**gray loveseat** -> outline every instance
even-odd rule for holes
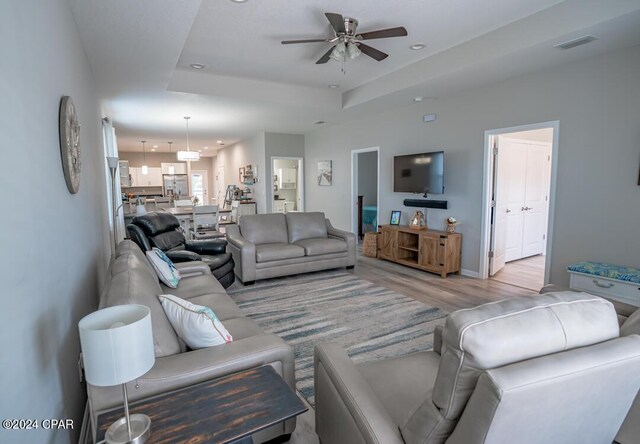
[[[209,266],[203,262],[198,261],[175,264],[182,276],[177,289],[171,289],[159,283],[157,276],[141,249],[132,241],[124,240],[118,247],[109,267],[106,284],[100,298],[100,308],[126,304],[141,304],[150,307],[156,360],[152,369],[143,376],[127,384],[129,400],[133,401],[262,365],[271,365],[294,390],[295,388],[294,361],[292,348],[277,336],[265,333],[256,323],[245,317],[217,280],[211,274]],[[211,307],[233,337],[233,343],[190,351],[177,336],[168,320],[158,299],[159,294],[172,294],[197,304]],[[92,425],[95,434],[97,416],[104,411],[122,405],[122,387],[96,387],[88,384],[87,388],[89,400]],[[273,426],[253,436],[254,442],[260,443],[291,432],[295,429],[295,418]]]
[[[228,243],[227,250],[233,254],[236,276],[245,284],[250,284],[256,280],[341,267],[354,268],[356,260],[356,239],[354,234],[334,228],[322,212],[294,213],[283,214],[266,214],[242,216],[239,226],[231,225],[226,229]]]

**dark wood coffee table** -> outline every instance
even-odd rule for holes
[[[151,434],[147,444],[158,443],[176,444],[185,442],[212,443],[252,442],[249,436],[261,430],[301,414],[308,410],[296,394],[282,379],[270,365],[237,373],[131,403],[130,413],[144,413],[151,418]],[[103,440],[106,431],[113,422],[124,416],[124,408],[117,408],[98,416],[97,442]]]

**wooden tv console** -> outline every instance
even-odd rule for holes
[[[378,257],[387,260],[426,271],[439,274],[444,278],[450,273],[460,274],[461,260],[461,249],[462,235],[458,233],[451,233],[442,231],[413,229],[407,226],[389,225],[382,225],[378,244]]]

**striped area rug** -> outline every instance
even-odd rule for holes
[[[355,362],[369,361],[403,355],[432,348],[432,336],[435,326],[442,323],[447,313],[372,283],[344,270],[335,270],[261,281],[247,288],[237,283],[226,290],[243,311],[266,331],[278,335],[294,348],[297,388],[310,404],[314,406],[313,356],[315,343],[334,342],[341,344]]]

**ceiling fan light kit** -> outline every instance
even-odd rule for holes
[[[347,61],[355,59],[362,53],[378,61],[382,61],[388,57],[387,54],[363,43],[366,40],[407,36],[407,30],[403,27],[398,27],[357,34],[358,21],[354,18],[344,17],[340,14],[334,13],[325,13],[326,17],[333,29],[334,35],[324,39],[289,40],[280,42],[285,45],[289,44],[310,43],[330,43],[334,44],[321,58],[317,60],[316,64],[322,64],[326,63],[331,59],[335,60],[343,64]]]

